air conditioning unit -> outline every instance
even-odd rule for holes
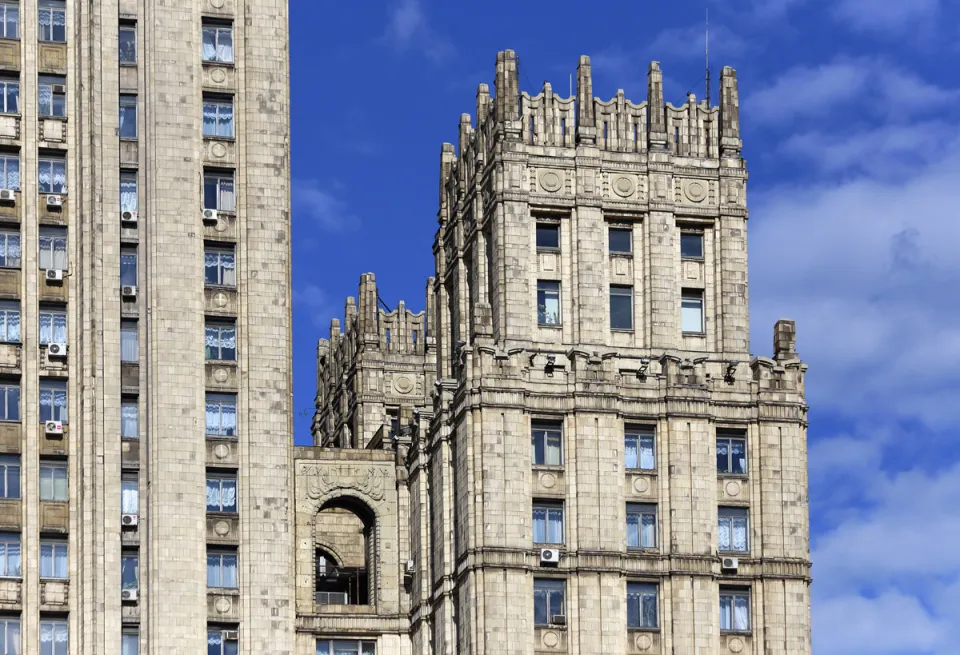
[[[555,564],[559,562],[560,556],[560,551],[557,549],[549,549],[545,548],[540,550],[540,564]]]
[[[407,559],[405,566],[405,572],[408,574],[413,574],[416,569],[415,561],[412,559]]]
[[[15,201],[16,197],[15,195],[15,191],[10,189],[0,189],[0,201]]]
[[[137,223],[138,219],[138,211],[132,211],[128,210],[126,211],[122,211],[121,216],[121,221],[125,223]]]
[[[227,630],[222,632],[222,636],[223,640],[230,640],[235,641],[239,639],[239,630]]]
[[[122,285],[121,288],[121,294],[124,298],[128,298],[135,299],[137,296],[137,286],[133,285]]]
[[[52,94],[66,94],[66,85],[59,84],[55,84],[51,86]]]
[[[67,352],[67,348],[66,344],[62,343],[51,343],[47,345],[47,353],[48,357],[57,357],[62,358],[66,357]]]
[[[55,421],[51,420],[45,422],[45,433],[48,435],[63,435],[64,431],[63,423],[59,421]]]
[[[203,223],[217,223],[219,216],[219,212],[214,209],[203,209]]]
[[[551,615],[550,620],[550,625],[566,625],[566,615]]]
[[[738,568],[739,563],[737,558],[733,557],[723,557],[721,560],[721,568],[724,570],[736,572]]]
[[[62,282],[64,275],[64,271],[59,269],[45,269],[45,279],[49,282],[55,281],[56,282]]]
[[[138,589],[123,589],[121,595],[122,601],[129,602],[134,602],[138,600]]]
[[[46,203],[47,207],[63,207],[63,196],[51,194],[46,196]]]
[[[127,527],[133,527],[138,525],[138,515],[136,514],[125,513],[121,515],[121,522],[122,526]]]

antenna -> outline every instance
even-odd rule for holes
[[[710,107],[710,80],[709,57],[709,8],[706,8],[705,37],[705,95],[708,111]]]
[[[570,97],[573,97],[573,94],[572,73],[570,73],[569,78],[569,91]]]

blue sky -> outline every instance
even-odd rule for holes
[[[770,355],[774,320],[783,316],[798,323],[798,348],[810,367],[807,383],[810,417],[810,471],[814,574],[814,652],[819,655],[956,655],[960,622],[960,447],[954,440],[960,420],[960,259],[954,254],[960,239],[960,77],[960,4],[955,0],[715,0],[675,3],[488,0],[469,4],[426,0],[338,3],[291,0],[295,399],[297,444],[307,443],[315,383],[315,345],[365,272],[375,272],[385,302],[422,309],[425,280],[432,272],[440,144],[456,140],[459,115],[474,110],[477,83],[493,83],[495,52],[509,47],[519,54],[523,90],[537,92],[545,79],[563,93],[580,54],[592,55],[595,94],[608,99],[621,87],[632,100],[644,100],[648,62],[661,61],[667,98],[679,105],[688,90],[703,94],[703,16],[710,6],[712,70],[732,64],[739,72],[744,153],[749,165],[750,249],[753,353]]]

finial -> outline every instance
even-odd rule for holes
[[[498,52],[497,57],[495,83],[495,105],[497,121],[513,121],[519,119],[519,94],[518,67],[516,55],[512,49]]]
[[[578,113],[576,129],[577,144],[596,144],[596,124],[594,110],[594,104],[592,88],[592,69],[590,57],[586,55],[580,55],[577,71],[577,97]]]
[[[648,145],[648,150],[665,150],[667,146],[667,136],[662,83],[662,75],[659,62],[653,61],[650,65],[648,71],[648,98],[647,115],[648,123],[647,127]]]
[[[720,145],[721,157],[736,157],[740,155],[742,148],[742,141],[740,137],[739,114],[739,99],[737,78],[735,69],[728,66],[722,69],[721,77],[720,120]]]

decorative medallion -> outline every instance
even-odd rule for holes
[[[213,377],[216,382],[222,384],[226,383],[229,377],[227,370],[223,368],[216,368],[213,373]]]
[[[636,185],[634,180],[627,176],[618,176],[613,178],[611,186],[614,192],[619,196],[625,198],[632,197],[635,193],[636,189]]]
[[[219,308],[222,308],[226,306],[228,302],[228,299],[225,293],[221,292],[217,292],[214,296],[213,300],[215,305]]]
[[[540,172],[539,177],[540,186],[546,191],[551,192],[556,192],[562,187],[562,180],[560,174],[555,171],[548,170]]]
[[[215,603],[215,607],[216,611],[220,614],[226,614],[230,612],[233,606],[232,602],[229,598],[223,597],[219,597]]]
[[[556,484],[556,476],[551,473],[542,473],[540,476],[540,482],[541,486],[547,489],[552,489]]]
[[[226,0],[210,0],[210,4],[215,8],[220,9],[224,7],[225,1]]]
[[[214,525],[214,531],[218,536],[223,537],[227,536],[230,532],[230,526],[229,522],[223,520],[219,520]]]
[[[728,641],[727,645],[729,650],[734,653],[739,653],[743,651],[744,647],[744,642],[738,637],[734,637]]]
[[[217,222],[214,229],[218,232],[224,232],[228,229],[228,225],[226,221],[223,217],[218,217]]]
[[[725,488],[726,492],[728,496],[735,497],[739,495],[741,491],[741,486],[739,482],[731,480],[726,483]]]
[[[220,68],[215,68],[210,72],[210,77],[212,81],[218,84],[223,84],[226,80],[226,74],[224,70]]]
[[[552,631],[548,631],[543,634],[542,638],[542,642],[545,647],[550,648],[554,648],[558,645],[560,641],[560,637],[556,632]]]
[[[634,490],[638,493],[646,493],[649,489],[649,480],[645,477],[639,476],[634,478],[633,485]]]
[[[699,180],[687,181],[683,188],[684,194],[689,201],[696,203],[702,202],[707,197],[707,183]]]
[[[337,489],[353,489],[376,501],[383,499],[385,493],[386,475],[383,470],[376,468],[350,464],[341,464],[337,466],[319,466],[303,465],[300,471],[306,485],[307,496],[316,500]]]
[[[221,143],[214,143],[211,148],[211,152],[215,158],[221,158],[225,157],[227,153],[227,149],[225,145]]]
[[[635,645],[638,650],[643,652],[648,651],[652,648],[653,642],[650,636],[646,634],[641,633],[636,636],[635,641]]]
[[[405,394],[409,393],[413,390],[414,384],[412,380],[408,376],[398,375],[393,379],[393,386],[398,393]]]
[[[226,444],[222,444],[222,443],[215,446],[213,450],[213,453],[216,458],[220,460],[226,459],[230,453],[230,449]]]

